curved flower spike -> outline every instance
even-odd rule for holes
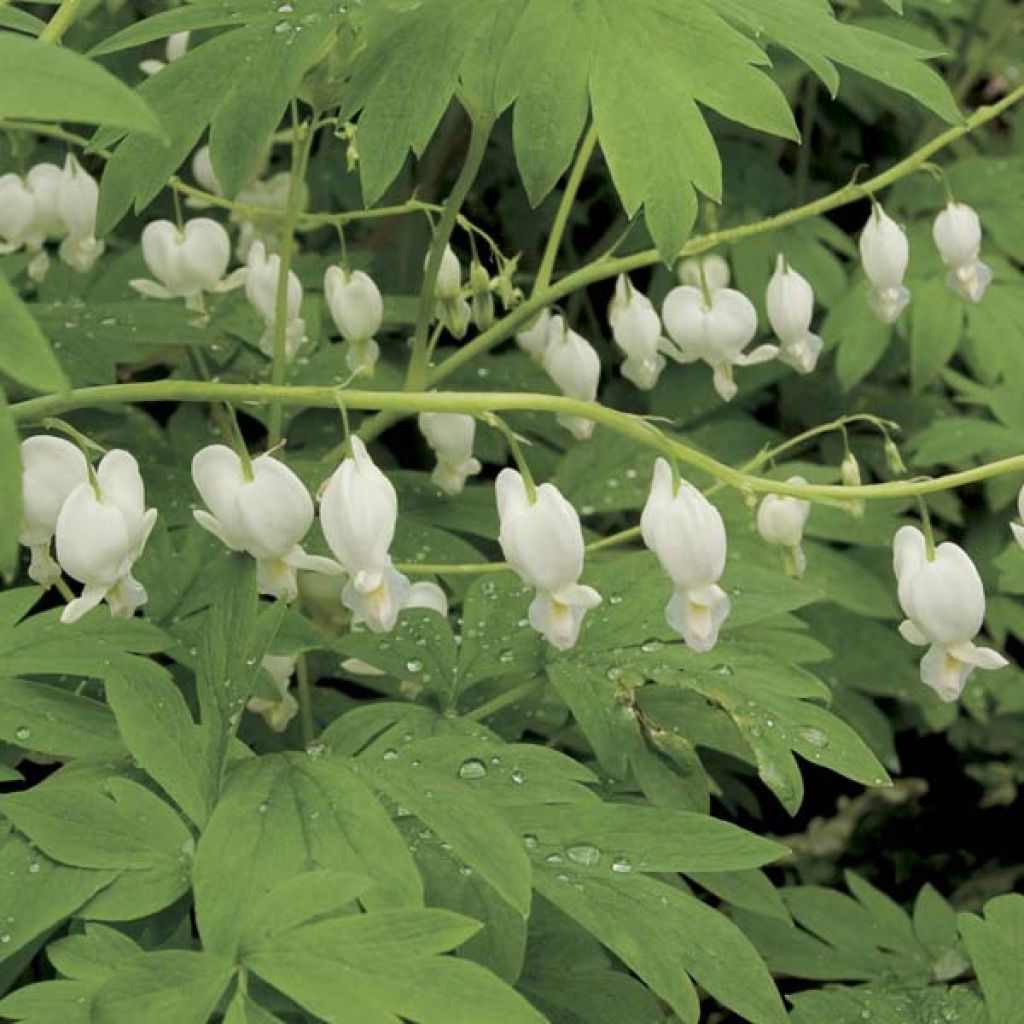
[[[675,591],[666,609],[666,622],[682,635],[687,645],[697,652],[709,652],[717,643],[719,631],[731,609],[729,597],[717,582],[724,571],[727,549],[726,531],[720,513],[698,490],[685,480],[680,480],[677,489],[669,462],[659,457],[655,464],[651,488],[641,519],[641,529],[644,543],[657,557],[663,569],[673,581]]]
[[[542,366],[565,396],[578,400],[592,401],[596,400],[601,369],[599,356],[591,344],[579,334],[569,328],[561,315],[554,315],[548,325],[548,339]],[[578,440],[587,440],[592,436],[595,424],[592,420],[579,416],[558,415],[556,420]]]
[[[859,242],[863,268],[872,288],[868,296],[870,306],[882,322],[890,324],[896,321],[910,301],[911,293],[902,283],[909,263],[909,242],[905,230],[888,216],[878,203],[874,203]]]
[[[215,536],[231,550],[245,552],[258,561],[258,587],[261,593],[290,601],[298,595],[297,571],[304,570],[340,576],[342,569],[334,560],[307,554],[301,545],[314,520],[314,505],[306,487],[292,470],[267,453],[252,459],[250,479],[239,455],[225,445],[210,445],[199,451],[192,460],[192,479],[209,511],[198,509],[193,514],[198,524]]]
[[[537,589],[528,611],[529,624],[557,649],[568,650],[576,644],[585,613],[601,604],[601,596],[595,589],[578,583],[584,560],[584,545],[580,520],[575,510],[554,485],[545,482],[536,489],[535,500],[531,501],[523,478],[518,471],[505,468],[496,479],[496,497],[500,524],[499,543],[509,564],[526,584]]]
[[[431,477],[432,482],[445,494],[456,495],[463,491],[467,478],[478,474],[482,468],[481,463],[473,455],[476,421],[472,416],[452,413],[421,413],[418,418],[419,429],[436,455],[437,463]]]
[[[899,627],[900,633],[911,644],[929,647],[920,664],[921,680],[948,703],[959,698],[974,667],[992,670],[1007,666],[1007,660],[995,650],[976,646],[973,642],[983,624],[985,613],[985,597],[982,581],[971,559],[962,548],[951,542],[940,544],[929,559],[925,537],[917,527],[904,526],[894,535],[893,562],[900,604],[907,618]]]
[[[623,376],[641,390],[649,390],[654,387],[667,362],[659,350],[663,343],[661,320],[648,296],[634,289],[626,274],[622,274],[617,279],[615,293],[608,312],[609,321],[616,344],[627,356],[620,369]]]
[[[757,526],[759,534],[766,542],[783,547],[787,571],[794,577],[802,577],[806,569],[806,558],[802,548],[803,530],[811,510],[811,503],[806,500],[784,495],[768,494],[763,499],[757,512]],[[785,482],[792,484],[807,484],[806,479],[794,475]]]
[[[71,624],[106,599],[113,617],[130,617],[148,598],[145,588],[131,574],[134,563],[141,555],[157,518],[157,509],[145,509],[144,487],[135,458],[128,452],[115,449],[105,455],[97,468],[95,482],[79,483],[68,495],[61,507],[55,527],[56,555],[61,568],[84,587],[80,596],[65,607],[60,621]]]
[[[978,214],[965,204],[950,202],[934,221],[933,236],[943,262],[950,268],[946,280],[948,286],[969,301],[980,302],[993,277],[992,271],[980,258],[982,231]]]
[[[61,576],[61,570],[49,551],[60,510],[68,496],[78,485],[88,483],[88,464],[81,450],[68,440],[47,435],[36,435],[25,439],[20,446],[22,469],[22,518],[19,542],[30,549],[29,578],[43,587],[51,587]]]
[[[323,489],[321,499],[321,523],[328,545],[349,576],[342,592],[342,602],[352,613],[354,624],[365,623],[374,632],[388,632],[393,629],[410,591],[409,579],[394,569],[389,551],[397,521],[397,496],[393,485],[374,463],[361,439],[354,435],[350,441],[352,454],[340,464]]]
[[[714,387],[723,400],[728,401],[736,395],[737,387],[733,379],[733,366],[749,366],[768,361],[778,355],[778,346],[762,345],[747,353],[742,351],[753,339],[757,330],[757,315],[753,304],[739,291],[726,288],[717,290],[706,297],[703,290],[685,285],[671,290],[664,301],[662,315],[671,343],[665,346],[664,352],[680,363],[703,361],[712,368]]]
[[[780,343],[779,360],[801,373],[810,373],[815,369],[823,344],[821,338],[811,332],[810,327],[813,315],[814,299],[812,287],[806,279],[788,265],[783,255],[779,253],[775,272],[767,288],[766,303],[768,318],[774,332]]]

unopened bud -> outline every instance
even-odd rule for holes
[[[895,475],[901,475],[906,473],[907,469],[898,447],[892,439],[887,437],[884,444],[884,452],[887,465],[891,473]]]
[[[844,486],[861,486],[862,479],[858,460],[852,452],[847,452],[841,464],[840,470],[841,474],[841,481]]]

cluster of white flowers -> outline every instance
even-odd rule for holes
[[[28,267],[28,276],[37,283],[46,277],[50,261],[45,245],[48,240],[60,240],[58,251],[61,260],[78,272],[89,272],[103,253],[105,244],[95,238],[95,228],[98,200],[98,185],[94,178],[84,170],[73,155],[68,155],[62,168],[46,162],[34,165],[24,177],[14,173],[0,174],[0,255],[25,248],[31,257]]]

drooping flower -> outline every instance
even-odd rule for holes
[[[290,722],[298,712],[298,703],[290,691],[290,683],[297,665],[297,658],[293,656],[282,656],[266,655],[261,662],[261,668],[267,673],[277,690],[279,695],[277,699],[256,696],[250,697],[246,704],[247,710],[261,715],[269,728],[276,733],[284,732]]]
[[[132,575],[133,564],[140,557],[157,518],[157,509],[146,509],[144,487],[135,457],[123,450],[116,449],[108,452],[100,462],[93,480],[80,483],[70,492],[60,508],[55,530],[55,545],[58,564],[67,574],[84,586],[81,595],[66,606],[60,620],[71,624],[106,599],[114,617],[130,617],[148,598],[145,588]]]
[[[79,448],[66,439],[45,435],[27,437],[20,445],[22,469],[22,518],[19,542],[30,549],[29,577],[43,587],[50,587],[61,577],[61,570],[52,557],[50,549],[61,507],[68,496],[78,485],[88,482],[88,465],[85,457]]]
[[[89,272],[105,250],[105,244],[95,238],[95,230],[99,191],[98,185],[94,178],[82,168],[74,156],[68,154],[63,171],[63,179],[58,196],[58,211],[67,233],[59,248],[59,255],[64,262],[78,272]]]
[[[147,266],[156,280],[134,279],[130,283],[134,289],[145,296],[162,299],[183,298],[187,308],[200,312],[204,309],[203,296],[205,292],[217,293],[227,291],[243,283],[246,275],[245,268],[226,277],[231,254],[230,240],[224,227],[210,218],[195,218],[186,222],[182,230],[170,221],[162,220],[147,223],[141,235],[142,254]]]
[[[600,604],[601,596],[595,589],[577,582],[583,570],[584,544],[580,520],[575,510],[554,485],[547,483],[540,485],[532,499],[520,472],[506,468],[497,476],[496,495],[500,525],[499,542],[509,564],[526,584],[537,589],[527,615],[531,626],[558,650],[568,650],[576,644],[585,613]]]
[[[553,314],[551,308],[544,308],[531,320],[526,328],[516,334],[516,341],[520,348],[525,352],[537,363],[543,363],[549,340],[549,329]]]
[[[327,305],[338,331],[348,344],[346,363],[353,373],[371,374],[378,360],[380,350],[375,338],[383,323],[383,299],[377,286],[370,276],[361,271],[350,272],[340,266],[331,266],[325,273],[324,288]]]
[[[24,180],[17,173],[7,173],[0,176],[0,254],[7,254],[16,251],[26,244],[33,235],[35,212],[34,199]]]
[[[230,549],[250,554],[258,562],[258,586],[261,593],[291,601],[298,595],[297,570],[340,574],[341,568],[330,559],[310,555],[300,546],[314,521],[314,506],[310,494],[295,472],[267,453],[251,460],[251,477],[238,453],[225,445],[215,444],[201,449],[192,460],[192,480],[209,511],[198,509],[193,512],[196,521]]]
[[[665,352],[680,363],[703,361],[713,369],[713,384],[720,397],[727,401],[736,395],[737,387],[733,378],[733,366],[750,366],[768,361],[778,354],[777,346],[764,344],[745,354],[743,350],[753,339],[757,330],[757,315],[753,304],[740,292],[725,287],[706,295],[700,288],[684,285],[675,288],[667,295],[663,306],[662,317],[671,342],[664,347]]]
[[[468,477],[478,474],[482,468],[481,464],[473,455],[476,421],[472,416],[452,413],[434,413],[424,412],[418,416],[418,427],[437,457],[437,463],[431,477],[432,482],[446,494],[453,495],[461,493]]]
[[[801,373],[811,373],[816,366],[823,344],[821,338],[811,332],[810,327],[813,315],[814,301],[813,289],[807,279],[790,267],[782,254],[779,254],[775,272],[767,288],[766,303],[768,318],[774,332],[780,343],[778,359]]]
[[[666,363],[658,348],[663,344],[661,320],[648,296],[634,289],[626,274],[620,274],[617,280],[614,297],[609,307],[609,321],[616,344],[627,356],[620,368],[622,375],[640,389],[648,390],[654,387]]]
[[[706,286],[709,292],[713,293],[730,285],[731,274],[728,262],[718,253],[709,253],[703,256],[690,258],[680,261],[677,270],[678,279],[681,284],[700,289]]]
[[[435,284],[436,312],[437,317],[457,340],[464,337],[472,317],[472,308],[469,302],[461,297],[461,265],[457,256],[449,244],[443,252]],[[423,265],[429,264],[429,251]]]
[[[982,233],[980,220],[976,212],[965,204],[950,201],[946,208],[937,217],[933,226],[933,236],[943,262],[950,268],[945,282],[951,289],[972,302],[980,302],[993,277],[990,267],[980,260]]]
[[[718,584],[725,567],[727,540],[723,520],[717,509],[690,483],[681,479],[677,486],[669,463],[660,457],[655,464],[650,493],[641,517],[641,529],[644,543],[655,555],[674,584],[674,593],[666,608],[666,622],[682,635],[687,645],[697,652],[709,652],[717,643],[719,631],[730,611],[730,598]]]
[[[976,646],[973,641],[982,627],[985,614],[985,598],[982,580],[971,559],[961,547],[951,542],[940,543],[930,558],[924,534],[914,526],[904,526],[894,535],[893,562],[900,604],[907,617],[899,627],[901,635],[911,644],[929,647],[920,664],[921,679],[945,701],[954,701],[960,696],[974,667],[993,670],[1009,664],[996,650]]]
[[[434,611],[443,618],[447,618],[449,610],[447,595],[439,585],[428,581],[420,581],[410,585],[404,604],[404,609],[417,609]]]
[[[886,214],[879,203],[873,203],[869,218],[861,234],[859,244],[863,268],[872,287],[868,297],[870,306],[882,322],[891,324],[896,321],[909,302],[912,293],[904,286],[903,281],[909,262],[909,243],[905,230]]]
[[[282,214],[288,207],[291,184],[291,174],[285,171],[252,182],[239,191],[235,201],[246,210],[239,209],[232,211],[229,220],[240,228],[234,254],[239,261],[246,262],[253,244],[257,241],[262,241],[269,252],[280,250]],[[301,194],[298,203],[300,210],[306,207],[308,191],[304,183],[300,183]]]
[[[282,262],[278,254],[268,255],[263,242],[257,241],[250,247],[247,266],[245,270],[245,287],[246,297],[264,321],[265,329],[258,343],[261,352],[269,358],[274,356],[277,313],[277,291]],[[300,316],[303,293],[301,282],[293,270],[288,271],[285,319],[285,356],[287,361],[292,361],[307,340],[305,320]]]
[[[174,33],[167,37],[165,48],[165,59],[152,58],[141,61],[139,65],[140,70],[147,76],[153,76],[163,69],[169,64],[181,58],[187,51],[190,35],[190,30]]]
[[[410,591],[410,581],[393,567],[390,551],[397,520],[397,495],[392,484],[373,461],[360,438],[354,435],[351,439],[351,455],[340,464],[323,489],[321,499],[321,524],[329,546],[349,577],[342,591],[342,602],[352,613],[354,623],[365,623],[374,632],[388,632],[393,629]]]
[[[757,526],[759,534],[766,542],[783,548],[787,571],[795,577],[802,577],[806,568],[806,559],[802,546],[803,530],[811,510],[811,503],[806,500],[784,495],[768,494],[761,501],[757,515]],[[792,476],[786,482],[790,484],[806,484],[806,480],[799,476]]]
[[[1021,546],[1024,547],[1024,525],[1011,522],[1011,529],[1014,537]],[[1018,513],[1021,520],[1024,521],[1024,487],[1022,487],[1018,495]]]
[[[223,188],[213,168],[209,145],[203,145],[197,149],[192,159],[191,168],[193,176],[202,189],[214,195],[223,195]],[[207,204],[201,200],[189,199],[189,205]]]
[[[491,281],[486,269],[478,260],[474,259],[470,267],[470,278],[472,319],[478,330],[484,331],[493,324],[495,317],[494,295],[491,289]]]
[[[566,397],[583,401],[594,401],[597,396],[601,368],[599,356],[591,344],[583,337],[570,329],[561,315],[553,315],[548,325],[548,341],[543,360],[543,368]],[[592,436],[595,425],[593,420],[578,416],[559,414],[556,420],[578,440],[587,440]]]

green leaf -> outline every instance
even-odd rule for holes
[[[822,327],[822,336],[837,346],[836,375],[842,390],[849,391],[869,374],[883,356],[892,336],[892,327],[880,322],[868,306],[865,285],[858,281],[832,308]]]
[[[995,1024],[1020,1024],[1024,1019],[1024,976],[1019,968],[1024,959],[1024,896],[1013,894],[997,897],[984,904],[984,917],[966,914],[959,915],[960,930],[983,991],[991,1020]]]
[[[69,384],[46,338],[27,307],[19,297],[5,276],[0,272],[0,371],[29,389],[46,393],[66,391]],[[54,47],[45,47],[47,53],[63,53],[68,52]],[[0,65],[3,61],[3,47],[0,45]],[[13,77],[5,75],[4,81],[11,82]],[[0,34],[0,44],[4,38]]]
[[[24,1020],[41,1024],[46,1021],[59,1021],[63,1024],[90,1024],[90,1002],[94,986],[79,981],[55,980],[28,985],[15,991],[0,1001],[0,1014],[6,1020]]]
[[[911,309],[912,323],[910,340],[911,352],[911,379],[913,390],[919,391],[932,381],[955,354],[961,339],[965,317],[965,303],[940,279],[930,279],[917,287]]]
[[[231,960],[205,952],[201,953],[182,950],[161,950],[140,955],[123,966],[101,986],[94,998],[90,1021],[94,1024],[122,1024],[129,1020],[145,1020],[150,1024],[177,1024],[206,1022],[218,1005],[235,969]]]
[[[139,131],[150,137],[163,135],[160,122],[144,100],[103,68],[73,51],[7,32],[0,32],[0,65],[5,69],[0,81],[0,117],[33,119],[43,121],[68,121],[110,125]]]
[[[12,582],[18,566],[20,552],[18,539],[21,527],[21,479],[20,438],[2,387],[0,387],[0,575],[8,586]]]
[[[64,976],[78,980],[94,982],[102,982],[115,973],[120,965],[140,954],[142,950],[135,942],[121,931],[95,923],[87,923],[82,933],[72,934],[47,946],[47,956],[56,969]]]

